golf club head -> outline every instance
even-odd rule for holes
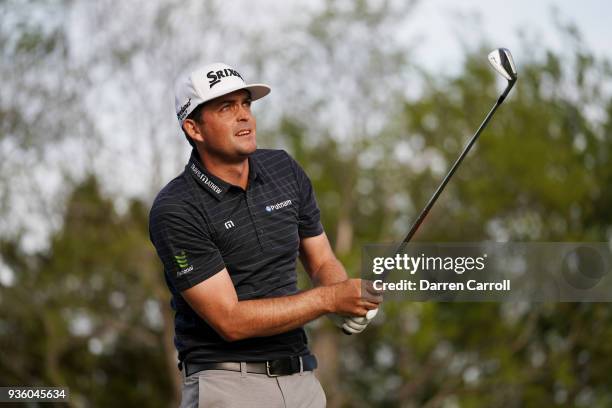
[[[503,76],[509,81],[512,82],[516,81],[517,77],[517,73],[512,56],[509,50],[505,48],[499,48],[489,53],[488,57],[489,61],[493,68]]]

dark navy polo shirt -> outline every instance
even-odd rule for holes
[[[227,267],[239,300],[285,296],[297,293],[296,261],[299,249],[300,238],[320,235],[323,231],[320,221],[320,215],[311,183],[301,167],[283,150],[258,150],[249,157],[249,175],[247,189],[227,183],[208,172],[194,150],[183,173],[163,188],[156,198],[150,213],[149,227],[150,237],[164,266],[166,282],[172,294],[171,306],[175,311],[175,343],[181,360],[205,362],[232,361],[261,361],[308,353],[307,340],[303,327],[273,336],[252,338],[228,343],[193,310],[183,298],[181,292],[203,281]]]

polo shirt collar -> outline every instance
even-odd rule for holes
[[[252,154],[248,159],[249,161],[249,183],[256,181],[262,183],[265,181],[265,177],[260,165],[256,159]]]
[[[232,184],[226,182],[210,173],[203,165],[195,148],[192,152],[190,159],[186,167],[186,171],[190,173],[200,185],[214,197],[221,200],[226,192],[232,187]],[[256,182],[264,183],[265,177],[257,160],[253,156],[249,156],[249,183]]]
[[[195,178],[196,182],[200,185],[214,197],[220,200],[231,185],[208,172],[201,162],[195,148],[192,152],[190,159],[186,167],[186,171],[190,173]]]

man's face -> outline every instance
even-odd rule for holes
[[[249,92],[245,90],[239,90],[210,101],[205,104],[202,110],[201,122],[197,124],[199,132],[202,136],[204,148],[207,153],[230,162],[243,160],[256,150],[256,120],[250,111],[251,101]]]

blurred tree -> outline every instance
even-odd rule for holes
[[[178,404],[180,385],[177,380],[176,357],[172,340],[173,319],[168,306],[169,298],[156,256],[148,240],[147,218],[148,208],[135,200],[124,215],[117,214],[109,200],[101,196],[96,180],[90,177],[74,191],[69,200],[62,229],[53,235],[49,251],[28,256],[13,243],[3,242],[1,255],[5,264],[16,273],[12,286],[0,287],[0,375],[2,385],[24,385],[69,386],[73,406],[109,406],[119,401],[124,405],[159,407]]]
[[[70,1],[43,2],[33,1],[9,1],[0,2],[0,75],[3,80],[3,90],[0,94],[0,187],[0,233],[2,237],[14,237],[24,232],[39,232],[47,227],[58,227],[61,222],[58,216],[61,212],[62,202],[50,199],[42,193],[53,187],[60,189],[64,186],[58,186],[58,174],[72,175],[79,166],[79,156],[73,158],[69,164],[57,155],[58,150],[72,143],[82,135],[88,135],[88,124],[77,96],[88,84],[83,68],[68,57],[72,51],[66,22]],[[30,212],[30,217],[20,217],[24,212]],[[47,169],[40,165],[45,162]]]

